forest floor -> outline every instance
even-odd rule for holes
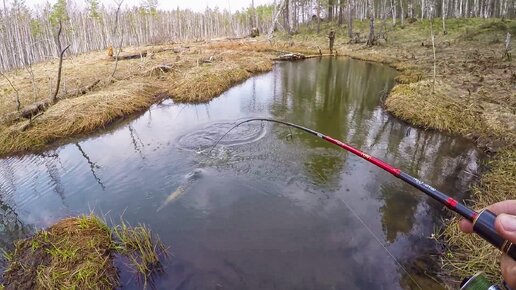
[[[320,34],[315,33],[315,25],[304,27],[294,36],[276,34],[270,42],[265,36],[251,40],[225,40],[124,49],[124,54],[146,51],[147,57],[119,61],[115,77],[111,77],[114,63],[104,51],[66,58],[63,69],[63,82],[59,101],[31,121],[16,117],[16,93],[20,99],[22,108],[48,98],[52,90],[57,68],[57,60],[34,65],[31,70],[23,69],[6,73],[16,90],[4,79],[0,79],[0,156],[42,150],[51,144],[95,132],[117,120],[142,111],[169,95],[174,101],[192,103],[207,102],[235,84],[259,73],[271,70],[274,58],[285,52],[318,53],[319,49],[328,54],[326,36],[331,26],[323,23]],[[400,70],[396,85],[385,102],[387,110],[399,118],[418,126],[464,136],[474,141],[483,149],[493,154],[488,170],[472,190],[471,205],[479,209],[493,202],[516,197],[516,80],[515,60],[502,60],[505,36],[508,31],[516,36],[516,21],[472,19],[447,20],[447,35],[443,34],[440,22],[435,20],[437,72],[435,83],[433,77],[433,56],[429,21],[418,21],[401,27],[388,20],[377,22],[377,31],[384,31],[388,40],[370,48],[363,43],[348,44],[347,27],[334,27],[337,33],[336,48],[338,54],[364,60],[384,63]],[[443,257],[444,268],[454,277],[464,277],[481,270],[495,276],[500,274],[496,264],[497,251],[475,237],[459,234],[455,220],[448,220],[443,238],[447,243],[447,252]],[[354,31],[359,33],[363,42],[367,36],[368,22],[355,21]]]
[[[327,34],[330,28],[335,28],[337,32],[336,48],[339,55],[344,55],[363,60],[385,63],[395,68],[400,72],[395,86],[387,98],[385,104],[386,109],[397,117],[417,126],[463,136],[472,140],[481,148],[490,154],[491,158],[477,184],[472,189],[468,204],[477,209],[499,201],[516,198],[516,60],[503,59],[507,31],[516,36],[516,21],[473,19],[447,20],[447,35],[443,34],[442,23],[436,19],[434,24],[436,55],[436,77],[434,83],[433,72],[433,53],[429,21],[411,23],[402,28],[399,24],[393,28],[391,19],[387,19],[385,27],[377,23],[376,31],[386,31],[388,41],[369,48],[363,44],[348,44],[347,28],[323,25],[320,34],[315,34],[315,26],[302,28],[299,34],[292,36],[283,36],[284,41],[303,44],[312,48],[320,47],[327,51]],[[458,230],[457,218],[447,219],[439,239],[446,249],[441,258],[447,284],[457,286],[463,278],[484,270],[495,281],[499,281],[500,271],[498,264],[499,251],[474,235],[465,235]],[[359,33],[364,43],[368,32],[368,22],[355,22],[355,32]]]

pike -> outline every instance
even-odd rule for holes
[[[226,132],[211,148],[209,154],[214,149],[229,132],[245,123],[262,121],[284,125],[293,128],[298,129],[320,138],[341,148],[371,163],[416,188],[472,223],[474,232],[482,238],[516,261],[516,246],[509,241],[503,239],[495,230],[495,223],[496,215],[492,212],[485,209],[479,212],[473,210],[449,196],[431,186],[377,158],[369,155],[343,142],[311,129],[295,124],[283,121],[266,118],[253,118],[239,122]]]
[[[173,202],[180,197],[192,186],[194,182],[198,180],[202,177],[204,173],[202,169],[195,169],[195,170],[186,175],[183,184],[180,185],[175,191],[170,194],[169,195],[163,203],[157,210],[156,212],[160,211],[168,205]]]

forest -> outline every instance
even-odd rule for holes
[[[247,10],[231,13],[226,10],[208,8],[202,13],[179,9],[172,11],[161,11],[157,9],[158,2],[154,0],[142,1],[140,7],[125,7],[122,0],[112,1],[118,9],[111,9],[99,4],[99,0],[86,0],[86,7],[73,1],[60,0],[54,5],[46,4],[41,11],[34,11],[21,0],[8,1],[4,0],[1,16],[2,30],[0,49],[1,54],[8,57],[2,57],[0,65],[3,71],[23,67],[57,56],[55,39],[59,22],[63,22],[64,30],[62,42],[70,45],[69,54],[77,54],[120,46],[137,46],[191,40],[210,39],[220,37],[241,37],[247,35],[253,26],[266,33],[271,29],[286,31],[290,34],[295,34],[301,25],[313,22],[334,22],[337,26],[348,24],[348,37],[353,38],[353,20],[378,19],[402,26],[408,21],[436,18],[441,18],[444,31],[447,19],[476,18],[513,18],[516,8],[513,0],[489,0],[395,1],[379,0],[361,1],[354,0],[344,1],[276,1],[281,3],[255,7],[253,3]]]

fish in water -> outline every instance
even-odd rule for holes
[[[189,173],[185,176],[185,180],[175,191],[170,194],[164,202],[157,210],[158,211],[162,210],[165,207],[180,197],[190,188],[193,183],[201,178],[204,174],[204,170],[200,169],[195,169],[195,170]]]

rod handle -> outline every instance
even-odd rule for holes
[[[505,240],[496,232],[495,227],[495,223],[496,215],[492,212],[488,210],[482,210],[473,221],[473,230],[484,239],[509,256],[516,261],[516,247],[511,241]]]

